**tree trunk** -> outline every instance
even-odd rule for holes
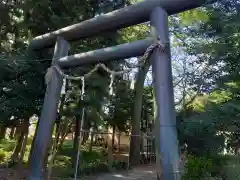
[[[22,124],[19,129],[20,129],[20,134],[18,138],[17,143],[12,156],[11,159],[12,162],[14,163],[18,163],[20,159],[19,156],[19,154],[22,148],[24,138],[26,126],[27,128],[29,124],[29,119],[24,119],[23,123]]]
[[[113,166],[112,168],[114,160],[113,153],[114,146],[115,132],[115,128],[117,127],[113,126],[112,140],[111,143],[109,141],[108,150],[108,168],[111,173],[113,170]]]
[[[60,143],[59,142],[60,134],[60,122],[57,122],[56,125],[56,135],[55,136],[56,140],[56,144]]]
[[[57,122],[56,120],[56,137],[55,135],[56,140],[56,144],[60,143],[59,142],[60,134],[61,133],[60,130],[61,121],[62,117],[61,119],[63,113],[64,103],[65,105],[66,94],[62,94],[60,101],[59,112],[59,118]],[[67,91],[69,84],[67,78],[66,80],[65,91]]]
[[[113,128],[112,137],[112,146],[111,144],[113,152],[114,152],[115,148],[115,138],[116,126],[111,127]]]
[[[15,129],[17,128],[13,127],[12,127],[10,132],[9,137],[11,140],[14,138]]]
[[[89,123],[87,123],[84,119],[85,123],[84,121],[83,134],[82,132],[83,136],[82,141],[82,145],[84,145],[87,141],[89,137],[89,133],[90,129]]]
[[[92,152],[93,140],[94,134],[94,130],[92,130],[91,135],[91,137],[89,147],[89,152],[91,153]]]
[[[77,155],[79,143],[80,131],[80,123],[81,125],[80,120],[80,116],[77,116],[76,118],[75,125],[74,129],[75,127],[74,136],[73,149],[74,153],[73,151],[72,162],[72,167],[74,168],[76,164]]]
[[[19,157],[20,161],[21,162],[22,162],[24,157],[27,143],[29,130],[29,121],[27,121],[24,125],[24,135],[25,133],[24,138],[22,145],[21,151],[20,154],[20,159]]]
[[[119,131],[118,136],[118,151],[120,154],[120,150],[121,142],[120,144],[121,137],[121,133]]]
[[[15,138],[16,140],[21,133],[21,124],[17,125],[14,136],[14,140]]]
[[[58,150],[60,150],[61,149],[65,139],[68,134],[69,131],[72,126],[72,122],[68,123],[70,124],[66,124],[65,128],[63,128],[63,130],[59,144],[56,143],[56,139],[50,144],[54,144],[51,146],[49,146],[53,148],[48,150],[50,151],[49,152],[51,153],[47,153],[47,154],[44,161],[45,161],[45,169],[48,173],[47,174],[47,179],[50,180],[53,166],[54,164],[55,158],[58,152]],[[50,156],[49,161],[48,160],[49,154]],[[48,161],[49,163],[49,164],[47,167]],[[52,138],[51,140],[53,140]]]
[[[143,135],[144,137],[144,132],[142,132],[144,131],[140,132],[140,136],[141,134],[140,139],[141,137],[140,142],[141,142],[140,145],[140,151],[144,152],[142,151],[146,150],[144,148],[144,140]]]
[[[28,157],[28,162],[31,162],[31,157],[33,156],[31,156],[33,149],[34,144],[36,137],[37,132],[39,125],[39,121],[38,119],[36,126],[33,138],[31,145],[31,147]]]
[[[55,123],[52,128],[52,132],[51,130],[52,133],[51,138],[49,140],[48,150],[46,154],[45,155],[44,161],[45,163],[44,162],[46,171],[48,167],[49,157],[49,155],[51,160],[51,157],[52,159],[53,153],[55,153],[55,151],[61,147],[63,142],[62,141],[63,137],[65,139],[66,136],[65,135],[65,130],[63,127],[62,131],[64,131],[64,132],[62,132],[60,143],[60,144],[58,147],[56,143],[56,138],[57,137],[53,138],[53,134],[55,125],[58,125]],[[59,133],[61,133],[60,131]]]
[[[72,120],[70,123],[66,124],[65,128],[63,128],[63,132],[61,136],[61,138],[58,145],[57,149],[60,150],[58,149],[62,149],[62,144],[63,146],[64,141],[67,136],[68,135],[73,123],[72,124]]]
[[[19,160],[19,154],[22,147],[22,143],[24,138],[24,133],[22,132],[18,138],[17,143],[16,145],[12,156],[11,159],[12,162],[17,163]]]
[[[55,156],[57,149],[61,149],[62,147],[62,145],[67,134],[66,135],[64,134],[68,132],[69,128],[68,129],[68,124],[65,125],[67,126],[64,130],[64,128],[60,130],[60,126],[59,124],[59,128],[58,132],[61,133],[60,131],[62,130],[63,131],[61,135],[61,139],[59,144],[60,145],[56,144],[56,139],[57,141],[56,137],[54,138],[53,139],[53,134],[55,125],[57,126],[57,124],[61,122],[56,122],[58,121],[57,120],[56,118],[55,123],[52,127],[52,131],[51,131],[52,133],[50,138],[48,142],[49,143],[48,147],[47,152],[45,155],[44,160],[44,168],[47,172],[48,170],[48,169],[52,169],[52,167],[48,167],[48,163],[50,162],[50,166],[52,166],[53,165]],[[61,117],[60,116],[58,120],[61,119]],[[61,124],[65,127],[64,125],[66,124]],[[50,171],[49,173],[51,173],[51,170]],[[65,102],[60,102],[63,103]],[[65,132],[66,130],[67,132]]]
[[[150,66],[150,62],[148,61],[146,61],[145,65],[141,68],[139,70],[135,84],[134,90],[135,92],[135,98],[133,110],[132,123],[132,135],[139,135],[141,134],[140,130],[141,118],[142,106],[142,102],[144,86],[144,82],[148,71]],[[130,164],[134,166],[135,165],[139,165],[140,161],[140,146],[141,140],[140,136],[131,136],[130,149]]]
[[[0,139],[4,139],[6,134],[6,129],[7,131],[6,125],[5,127],[4,125],[0,127]]]
[[[63,127],[63,132],[59,143],[59,147],[56,140],[56,138],[53,142],[52,149],[50,154],[49,163],[47,171],[48,172],[47,177],[48,180],[52,179],[51,178],[52,169],[54,164],[55,158],[58,152],[58,150],[62,148],[63,143],[65,139],[68,134],[69,131],[72,126],[72,122],[69,123],[69,125],[68,123],[66,127],[65,125],[65,130]],[[46,160],[48,160],[47,158]]]
[[[19,162],[21,162],[22,164],[23,160],[25,153],[27,143],[28,137],[28,132],[24,137],[22,144],[21,150],[20,153]]]

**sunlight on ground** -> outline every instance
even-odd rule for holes
[[[115,177],[122,178],[127,178],[123,176],[124,175],[118,174],[112,175]]]
[[[121,179],[134,180],[147,179],[151,180],[153,179],[155,180],[155,172],[150,170],[136,169],[135,170],[123,173],[118,173],[111,175],[111,177],[106,176],[102,179],[108,180],[113,179]],[[102,178],[98,179],[101,180],[101,179]]]
[[[131,176],[129,177],[127,177],[122,174],[114,174],[113,177],[121,178],[126,179],[133,178],[131,175],[135,175],[137,174],[135,173],[130,173],[132,174],[127,174]],[[152,174],[155,172],[151,171],[141,171],[142,174]]]

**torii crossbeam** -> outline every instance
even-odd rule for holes
[[[52,64],[63,68],[79,66],[84,64],[98,62],[96,61],[116,60],[143,55],[147,47],[152,43],[152,39],[141,40],[116,46],[83,53],[74,55],[68,56],[68,50],[69,46],[67,41],[73,41],[93,36],[100,35],[104,32],[115,30],[145,22],[150,20],[151,26],[155,27],[157,34],[163,42],[169,42],[168,23],[168,16],[198,7],[206,3],[206,0],[146,0],[141,2],[94,18],[83,22],[60,29],[56,31],[39,36],[35,38],[30,42],[29,49],[34,50],[38,50],[55,45],[54,54]],[[176,121],[174,103],[170,50],[169,46],[166,51],[161,51],[155,50],[151,57],[151,61],[153,69],[153,78],[157,109],[157,120],[159,125],[158,134],[155,135],[157,147],[157,156],[161,155],[161,163],[163,167],[163,180],[179,180],[179,157],[178,142],[176,130]],[[51,138],[53,125],[56,117],[57,107],[59,101],[61,88],[63,80],[61,76],[54,70],[46,91],[43,108],[41,114],[39,125],[32,153],[30,172],[30,180],[43,180],[43,170],[44,162],[42,161],[46,155],[49,144],[48,140]],[[160,159],[158,159],[158,164],[160,163]],[[211,3],[215,1],[211,0]]]

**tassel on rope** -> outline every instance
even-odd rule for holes
[[[63,81],[62,89],[61,90],[61,94],[66,94],[66,78],[64,78]]]
[[[82,88],[81,92],[82,90],[81,95],[81,100],[83,100],[85,92],[85,78],[83,77],[81,78],[82,84]]]
[[[114,74],[111,74],[110,76],[110,80],[109,91],[109,95],[113,95],[113,88],[114,78]]]

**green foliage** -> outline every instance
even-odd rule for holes
[[[5,151],[1,149],[0,150],[0,162],[4,162],[6,155]]]
[[[239,157],[235,156],[221,155],[217,155],[205,157],[198,157],[189,155],[187,159],[188,160],[183,178],[183,180],[190,180],[194,179],[199,180],[220,179],[222,178],[228,180],[234,179],[238,179],[240,176],[238,169],[240,165]]]
[[[149,26],[148,26],[145,24],[141,24],[139,25],[138,25],[131,27],[126,28],[122,30],[121,30],[120,34],[122,39],[121,38],[120,42],[132,42],[137,40],[146,38],[148,34],[146,33],[149,32]]]
[[[8,163],[8,162],[10,159],[13,153],[14,149],[16,145],[16,140],[4,139],[3,138],[0,142],[0,155],[1,157],[0,164],[3,163]],[[31,143],[27,145],[25,151],[25,156],[23,157],[23,161],[24,163],[27,162],[29,153],[31,148]]]
[[[224,168],[225,176],[226,180],[239,179],[240,177],[240,171],[239,173],[240,164],[238,163],[239,164],[228,163]]]
[[[66,141],[63,143],[63,147],[61,148],[59,153],[64,156],[68,156],[71,157],[71,155],[73,152],[73,146],[72,141]]]
[[[17,141],[13,140],[2,139],[0,142],[0,164],[2,164],[8,162],[8,161],[10,158],[15,147],[16,143],[16,142]]]
[[[214,155],[216,156],[211,156],[212,161],[214,165],[212,173],[215,176],[221,177],[226,179],[227,180],[234,179],[238,179],[240,176],[238,169],[240,164],[240,160],[239,156],[233,155]]]
[[[14,150],[16,142],[16,140],[11,140],[4,139],[0,140],[0,149],[2,149],[4,151],[10,152]]]
[[[71,164],[71,157],[62,155],[59,155],[58,157],[57,155],[54,166],[60,168],[65,168]]]
[[[108,168],[105,155],[102,153],[100,149],[95,149],[91,152],[86,151],[85,149],[87,145],[86,146],[82,146],[80,153],[80,158],[79,162],[80,166],[79,173],[83,175],[85,175],[102,172],[108,172]],[[63,144],[62,148],[57,156],[55,161],[54,168],[58,171],[58,175],[64,177],[73,177],[74,175],[75,169],[71,167],[71,156],[72,156],[74,152],[72,147],[72,141],[67,141]]]
[[[209,159],[202,157],[198,157],[192,156],[190,155],[187,159],[187,164],[185,172],[183,179],[186,180],[191,180],[189,179],[196,180],[194,179],[199,180],[204,178],[212,174],[210,174],[213,167],[213,165],[211,159]]]
[[[173,17],[171,20],[171,27],[175,30],[173,34],[177,37],[177,41],[184,51],[195,58],[192,65],[208,63],[210,71],[201,76],[204,82],[201,86],[199,93],[195,100],[182,109],[178,117],[179,131],[180,141],[188,144],[189,151],[194,154],[205,154],[220,153],[225,148],[237,150],[238,138],[240,130],[239,125],[240,102],[239,95],[240,86],[239,85],[240,80],[237,72],[239,72],[239,31],[239,22],[236,20],[239,19],[239,2],[228,0],[226,1],[217,3],[213,6],[209,6],[192,11],[181,13],[177,18]],[[187,86],[195,86],[199,84],[199,79],[191,79],[192,83]],[[183,21],[178,25],[178,23],[180,18]],[[185,28],[182,26],[188,26]],[[227,147],[225,143],[227,141]]]
[[[110,102],[108,105],[109,111],[109,115],[106,120],[107,124],[114,126],[117,126],[120,130],[125,131],[129,129],[128,123],[129,124],[130,124],[132,113],[131,109],[133,105],[133,92],[131,88],[130,90],[130,82],[126,80],[123,79],[123,77],[118,77],[118,78],[115,82],[115,87],[114,91],[115,95],[110,97]]]
[[[44,0],[39,0],[35,2],[29,1],[20,1],[13,6],[6,4],[6,8],[4,12],[5,19],[1,23],[1,27],[4,31],[0,32],[1,45],[0,49],[3,50],[0,57],[0,89],[1,95],[0,97],[1,121],[6,122],[13,116],[18,119],[29,117],[34,114],[39,115],[43,101],[45,89],[44,77],[47,67],[49,67],[53,50],[49,49],[34,53],[26,51],[27,43],[33,37],[42,34],[91,18],[100,13],[105,13],[123,7],[128,2],[120,0],[99,2],[91,0],[89,1],[82,1],[80,6],[75,2],[64,0],[60,2],[51,2]],[[115,101],[114,119],[108,114],[102,111],[102,107],[109,102],[108,91],[109,80],[106,80],[109,75],[100,70],[90,78],[86,80],[86,90],[84,102],[80,101],[79,96],[81,92],[81,84],[78,82],[71,82],[67,91],[67,97],[64,107],[63,115],[65,120],[71,117],[81,115],[81,110],[84,105],[86,108],[86,124],[94,124],[97,126],[102,125],[107,121],[108,124],[115,122],[122,130],[130,127],[125,127],[126,121],[130,121],[130,112],[131,103],[128,104],[124,102],[132,101],[131,91],[128,91],[127,82],[120,78],[116,90],[120,98]],[[70,54],[113,45],[144,38],[145,34],[146,25],[140,25],[133,28],[127,28],[120,32],[114,32],[99,38],[93,38],[75,43],[71,45]],[[77,75],[88,72],[94,65],[89,65],[81,69],[69,70],[69,74]],[[120,70],[120,62],[109,62],[105,64],[112,69]],[[125,94],[130,94],[125,98]]]
[[[101,158],[103,158],[102,154],[99,152],[94,151],[92,152],[83,151],[81,154],[81,162],[83,162],[87,164],[91,164],[89,165],[96,163],[98,163],[104,159]]]
[[[227,138],[228,147],[235,147],[234,142],[237,142],[236,136],[238,136],[239,129],[238,125],[239,121],[238,119],[240,111],[239,104],[239,100],[235,98],[234,94],[229,91],[220,91],[218,90],[213,92],[208,96],[196,98],[196,100],[191,105],[192,109],[192,113],[189,118],[185,118],[182,122],[181,132],[184,133],[185,141],[188,142],[189,147],[192,153],[196,153],[196,149],[199,152],[206,152],[210,153],[217,152],[221,152],[225,146],[224,141]],[[225,132],[233,132],[227,135]]]
[[[181,25],[184,26],[194,25],[198,24],[199,25],[201,23],[207,22],[209,18],[207,13],[203,8],[200,8],[196,9],[180,13],[178,16],[179,17],[181,21]]]

